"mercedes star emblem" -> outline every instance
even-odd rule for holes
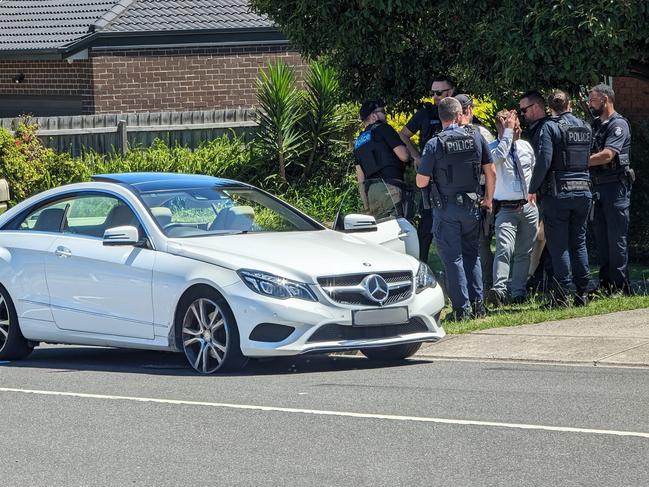
[[[387,282],[379,275],[375,274],[372,274],[365,277],[361,283],[367,297],[373,301],[381,305],[385,302],[389,295],[389,290]]]

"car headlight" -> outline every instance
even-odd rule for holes
[[[437,286],[437,282],[432,271],[426,263],[421,262],[415,279],[415,286],[417,294],[428,288],[433,288]]]
[[[236,271],[244,283],[253,291],[262,295],[282,299],[296,298],[311,301],[317,301],[316,296],[307,284],[287,279],[271,274],[259,271],[248,269],[241,269]]]

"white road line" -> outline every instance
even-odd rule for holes
[[[625,436],[649,439],[649,432],[639,432],[610,430],[525,424],[470,420],[378,414],[291,408],[267,406],[236,404],[151,398],[68,392],[6,388],[0,387],[0,392],[32,394],[36,395],[57,396],[139,402],[178,405],[184,405],[232,409],[265,411],[317,415],[400,421],[477,426],[530,430],[591,434],[615,436]]]

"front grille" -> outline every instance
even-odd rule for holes
[[[358,289],[353,288],[359,287],[364,278],[372,274],[379,274],[391,287],[387,300],[382,304],[385,306],[397,303],[406,300],[412,296],[413,278],[411,271],[397,271],[395,272],[369,273],[319,277],[318,282],[328,296],[334,301],[341,304],[354,305],[375,306],[378,304],[366,296]]]
[[[397,325],[371,326],[361,327],[344,326],[337,324],[329,324],[321,326],[307,341],[307,343],[336,341],[372,339],[399,338],[405,335],[425,332],[429,331],[425,323],[420,318],[412,318],[408,323]]]

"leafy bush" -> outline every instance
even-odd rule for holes
[[[15,204],[31,195],[56,186],[88,179],[90,172],[88,168],[81,160],[72,158],[66,153],[59,154],[48,148],[44,148],[36,135],[37,125],[28,119],[24,119],[18,125],[14,134],[5,129],[0,129],[0,177],[7,179],[10,185],[11,204]]]
[[[630,260],[640,263],[649,263],[649,219],[644,215],[649,215],[649,122],[642,122],[632,123],[632,152],[631,156],[632,166],[636,174],[636,180],[632,189],[631,208],[631,216],[629,236],[630,249]]]

